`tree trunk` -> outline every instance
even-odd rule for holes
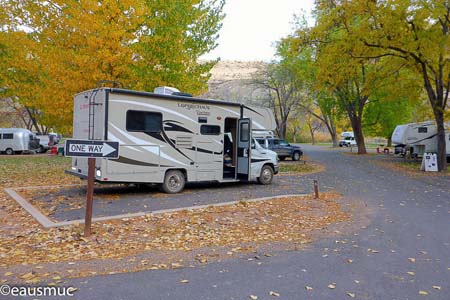
[[[333,148],[339,147],[338,146],[338,137],[336,131],[332,132],[334,133],[330,133],[332,140]]]
[[[358,154],[365,154],[367,153],[365,145],[364,137],[362,129],[362,121],[361,116],[356,116],[355,114],[349,113],[349,116],[354,134],[357,143],[358,149]]]
[[[293,143],[294,143],[298,142],[296,141],[297,127],[294,126],[293,131]]]
[[[314,130],[311,124],[308,123],[308,127],[310,132],[311,137],[311,141],[312,145],[315,145],[315,139]]]
[[[286,133],[286,122],[284,121],[282,121],[280,125],[279,125],[277,129],[278,135],[280,139],[285,139]]]
[[[445,136],[444,117],[444,113],[443,111],[439,109],[435,109],[434,113],[437,126],[437,148],[438,152],[437,154],[438,170],[440,171],[444,171],[447,169],[446,152],[446,141]]]

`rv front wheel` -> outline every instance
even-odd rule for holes
[[[273,178],[273,172],[274,174],[272,167],[268,165],[264,165],[261,170],[260,177],[258,178],[258,182],[263,185],[267,185],[271,183]]]
[[[8,155],[13,155],[14,153],[13,149],[9,148],[5,150],[5,153]]]
[[[168,171],[167,171],[165,176],[164,181],[161,186],[161,189],[166,193],[172,194],[180,192],[184,189],[185,183],[185,177],[183,173],[181,171],[177,170],[170,170]]]

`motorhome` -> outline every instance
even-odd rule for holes
[[[341,135],[341,140],[339,140],[339,147],[349,147],[357,145],[356,140],[354,136],[354,133],[352,132],[346,131],[348,132],[342,132]]]
[[[39,139],[30,131],[26,129],[20,128],[0,128],[0,151],[9,155],[16,154],[32,152],[39,149]]]
[[[119,159],[96,159],[95,179],[99,182],[157,183],[166,193],[175,193],[182,190],[186,182],[211,181],[225,182],[250,181],[258,181],[263,184],[270,184],[275,173],[279,172],[276,153],[262,148],[252,137],[252,130],[274,130],[276,125],[272,112],[266,108],[257,108],[233,102],[190,97],[167,88],[155,90],[160,93],[141,92],[114,88],[101,88],[83,92],[75,96],[74,105],[73,139],[106,140],[119,142]],[[86,178],[88,170],[87,158],[73,157],[72,162],[72,169],[67,172],[82,178]]]
[[[396,153],[399,154],[405,155],[408,150],[413,157],[422,157],[424,153],[437,153],[437,128],[435,122],[431,121],[425,121],[427,122],[405,124],[396,126],[396,127],[392,135],[392,141],[396,146]],[[446,129],[446,148],[447,156],[450,156],[450,144],[449,135],[450,131]]]

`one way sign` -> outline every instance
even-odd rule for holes
[[[111,141],[85,140],[74,140],[70,139],[66,140],[65,149],[65,156],[70,157],[81,157],[102,158],[117,159],[119,156],[119,143]]]

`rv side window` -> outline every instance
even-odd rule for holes
[[[126,127],[127,131],[142,132],[160,132],[162,129],[162,113],[153,112],[141,111],[128,110],[126,116]]]
[[[216,125],[201,125],[200,129],[200,133],[203,135],[219,135],[220,133],[220,126]]]
[[[3,139],[13,139],[14,134],[12,133],[4,133],[3,135]]]
[[[425,127],[418,127],[418,133],[427,133],[427,129],[429,128]]]
[[[249,123],[241,123],[240,130],[240,141],[243,142],[248,142],[249,140],[250,135],[249,128]]]

